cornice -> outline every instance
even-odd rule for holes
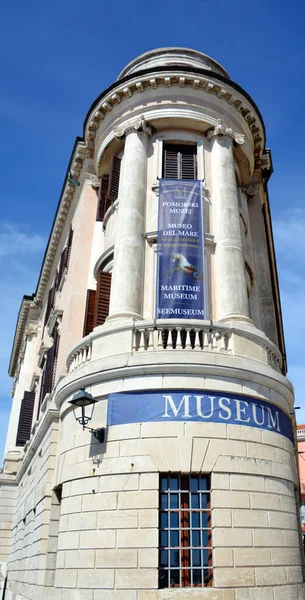
[[[37,303],[42,303],[53,264],[61,237],[74,196],[76,188],[80,185],[79,180],[85,159],[88,155],[88,150],[86,146],[83,142],[79,141],[76,145],[70,164],[70,168],[67,173],[60,201],[52,228],[45,255],[36,292],[35,299]]]
[[[241,115],[245,122],[253,139],[255,160],[258,167],[265,144],[265,132],[260,113],[248,95],[233,82],[208,71],[205,76],[190,73],[186,73],[184,69],[180,70],[176,68],[174,72],[163,68],[163,73],[151,73],[144,75],[145,72],[139,72],[129,79],[128,84],[118,81],[115,88],[115,94],[113,88],[100,99],[85,124],[85,141],[93,146],[96,134],[101,122],[114,109],[116,105],[138,94],[142,94],[153,89],[164,87],[170,88],[174,86],[193,89],[202,93],[216,96],[221,100],[229,104],[231,108]],[[220,79],[225,81],[216,81]]]
[[[18,360],[21,346],[24,336],[28,315],[30,308],[36,306],[34,300],[34,295],[31,297],[24,296],[21,305],[16,326],[15,334],[8,372],[11,377],[15,376],[16,369],[18,365]]]

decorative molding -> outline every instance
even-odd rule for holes
[[[51,337],[53,335],[54,329],[57,325],[59,331],[60,329],[62,319],[63,311],[63,310],[56,309],[52,311],[49,321],[48,328],[48,335]]]
[[[211,142],[218,137],[224,137],[228,139],[238,145],[243,145],[245,136],[242,134],[236,133],[232,128],[227,126],[221,119],[218,119],[214,129],[210,129],[207,133],[207,139]]]
[[[96,108],[91,119],[87,124],[85,138],[87,147],[89,139],[94,140],[100,120],[109,112],[109,108],[104,112],[103,105],[106,101],[108,106],[117,104],[119,97],[121,101],[132,96],[133,94],[163,86],[167,87],[174,86],[181,86],[184,79],[183,87],[191,87],[196,90],[203,91],[210,94],[214,94],[222,101],[227,103],[241,115],[250,131],[252,135],[255,148],[254,153],[257,165],[263,150],[262,142],[264,141],[264,131],[258,115],[255,114],[255,110],[253,106],[241,93],[230,87],[230,83],[225,83],[211,80],[208,75],[206,77],[187,74],[183,71],[171,72],[169,76],[165,73],[145,76],[137,75],[133,79],[128,82],[128,86],[120,86],[120,81],[117,82],[117,88],[102,99],[97,111]]]
[[[251,198],[255,196],[256,192],[256,190],[255,186],[251,184],[251,185],[245,187],[241,187],[241,191],[249,197]]]
[[[147,124],[143,115],[142,114],[139,118],[123,127],[121,127],[114,129],[114,135],[116,139],[120,141],[124,137],[129,133],[135,131],[140,133],[144,133],[148,137],[152,136],[153,128]]]
[[[96,192],[99,189],[100,185],[100,178],[95,175],[92,175],[91,180],[91,186]]]
[[[159,196],[159,181],[158,181],[154,183],[151,188],[154,193],[158,198]]]

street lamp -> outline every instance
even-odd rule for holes
[[[72,405],[75,418],[80,424],[83,430],[88,429],[100,443],[104,443],[105,439],[105,429],[103,428],[93,429],[87,426],[88,422],[92,419],[94,408],[97,401],[92,395],[85,391],[85,388],[81,388],[78,392],[73,395],[72,400],[68,402]],[[89,411],[86,411],[87,407],[89,408]]]

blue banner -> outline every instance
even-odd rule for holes
[[[156,318],[170,318],[205,319],[204,298],[204,240],[202,186],[200,181],[193,180],[161,179],[159,189],[159,215],[158,230]]]
[[[114,425],[143,422],[191,421],[202,422],[225,423],[253,427],[275,432],[283,435],[293,442],[293,435],[291,422],[289,418],[281,409],[270,403],[250,397],[228,393],[192,391],[182,390],[168,391],[117,393],[108,394],[108,410],[107,425]]]

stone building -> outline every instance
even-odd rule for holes
[[[209,600],[304,600],[294,435],[293,389],[286,377],[286,360],[267,186],[272,170],[271,153],[266,148],[264,122],[253,100],[216,61],[199,52],[176,47],[150,51],[127,64],[116,81],[95,100],[85,120],[83,136],[75,142],[35,292],[23,298],[17,322],[9,370],[14,379],[12,407],[0,484],[2,567],[7,562],[6,600],[161,600],[189,598]],[[165,224],[167,233],[189,250],[202,242],[201,270],[179,253],[171,254],[166,286],[157,269],[174,241],[166,242],[157,220],[166,204],[164,186],[172,181],[173,222]],[[163,285],[172,304],[156,310],[156,297]],[[197,208],[197,218],[184,228],[184,214]],[[198,290],[205,293],[199,309],[190,308]],[[184,232],[191,228],[197,241],[182,244]],[[193,184],[199,192],[193,204],[185,190]],[[87,405],[79,422],[74,417],[82,401]],[[198,237],[195,230],[204,216],[204,233]]]

